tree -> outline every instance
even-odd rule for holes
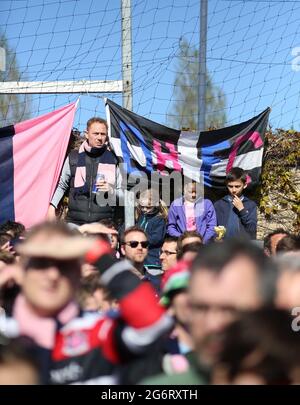
[[[169,125],[180,129],[185,128],[192,130],[197,130],[198,112],[198,73],[199,65],[198,61],[199,57],[199,52],[197,48],[189,45],[184,38],[180,43],[177,71],[174,83],[175,90],[174,93],[174,102],[171,111],[168,115],[168,121]],[[220,88],[214,85],[208,73],[207,75],[206,100],[206,128],[210,127],[219,128],[224,126],[226,121],[226,117],[224,109],[226,102],[224,93]]]
[[[266,134],[264,160],[261,181],[260,190],[258,190],[259,210],[258,225],[258,236],[263,237],[271,230],[282,226],[292,233],[299,234],[300,230],[300,157],[299,153],[300,147],[300,133],[294,130],[274,129],[276,130],[269,129]]]
[[[14,94],[0,94],[0,127],[16,123],[30,118],[31,103],[31,99],[30,95]],[[24,78],[21,73],[17,63],[16,52],[8,46],[8,42],[4,34],[0,34],[0,47],[5,50],[6,62],[6,67],[5,71],[0,71],[0,82],[13,81],[19,81]]]

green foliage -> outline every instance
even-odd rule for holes
[[[275,131],[269,130],[266,134],[266,140],[262,179],[260,190],[259,207],[261,212],[267,221],[272,220],[278,215],[280,216],[283,212],[288,213],[291,220],[291,227],[290,231],[300,232],[300,173],[299,169],[300,157],[300,133],[293,130],[276,129]]]
[[[187,128],[190,130],[196,130],[198,118],[198,76],[199,66],[198,62],[199,56],[199,51],[195,47],[191,47],[186,40],[182,40],[180,44],[177,71],[174,84],[174,96],[172,97],[175,101],[172,106],[172,110],[168,116],[168,124],[173,127],[180,128]],[[207,76],[206,99],[206,127],[220,128],[225,126],[226,119],[225,112],[225,96],[222,90],[213,84],[212,80],[208,74]]]
[[[31,99],[30,95],[14,94],[4,94],[6,95],[0,94],[0,127],[16,123],[30,118],[31,103]],[[0,47],[5,49],[6,55],[6,71],[0,71],[0,82],[19,81],[26,79],[21,73],[17,63],[16,54],[14,50],[10,49],[6,37],[2,34],[0,37]]]

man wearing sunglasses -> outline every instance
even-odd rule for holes
[[[114,384],[120,381],[120,368],[139,360],[143,366],[143,374],[135,372],[131,382],[136,384],[145,372],[144,363],[148,356],[153,357],[153,345],[160,344],[159,337],[169,332],[173,322],[159,305],[152,287],[149,283],[142,283],[132,273],[128,262],[117,260],[107,242],[81,237],[71,231],[66,223],[52,223],[40,224],[31,229],[23,243],[16,248],[21,258],[21,278],[22,290],[15,302],[13,310],[14,319],[8,318],[4,324],[3,333],[8,334],[16,333],[32,338],[36,346],[42,382],[54,384]],[[101,282],[107,289],[113,298],[119,301],[119,316],[114,319],[98,314],[83,314],[76,302],[76,293],[80,284],[80,272],[83,259],[94,266],[101,276]],[[15,320],[19,326],[13,330],[12,322]],[[145,329],[148,333],[145,341]]]
[[[126,230],[123,235],[121,245],[121,251],[122,255],[130,261],[137,272],[137,274],[141,279],[146,281],[150,281],[155,288],[158,293],[161,279],[160,275],[154,276],[148,273],[147,269],[144,265],[144,262],[148,254],[148,249],[149,243],[145,231],[137,226],[134,226],[127,229]]]

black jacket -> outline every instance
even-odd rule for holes
[[[69,197],[68,212],[66,220],[79,225],[86,223],[98,222],[99,220],[107,218],[112,219],[114,214],[114,207],[109,205],[103,206],[99,206],[96,201],[96,194],[92,193],[92,190],[95,180],[99,163],[109,166],[114,166],[116,169],[117,160],[113,153],[106,148],[101,148],[97,154],[93,154],[86,152],[84,153],[85,157],[84,165],[86,169],[86,187],[79,191],[74,187],[75,174],[78,163],[78,151],[72,151],[69,156],[71,173],[70,190]]]

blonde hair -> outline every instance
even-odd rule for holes
[[[135,215],[137,220],[140,216],[142,212],[140,203],[146,200],[147,202],[150,201],[150,206],[157,207],[158,209],[158,215],[162,217],[165,221],[167,219],[168,213],[168,209],[166,204],[160,199],[158,191],[150,188],[145,190],[140,194],[139,203],[137,206]]]

